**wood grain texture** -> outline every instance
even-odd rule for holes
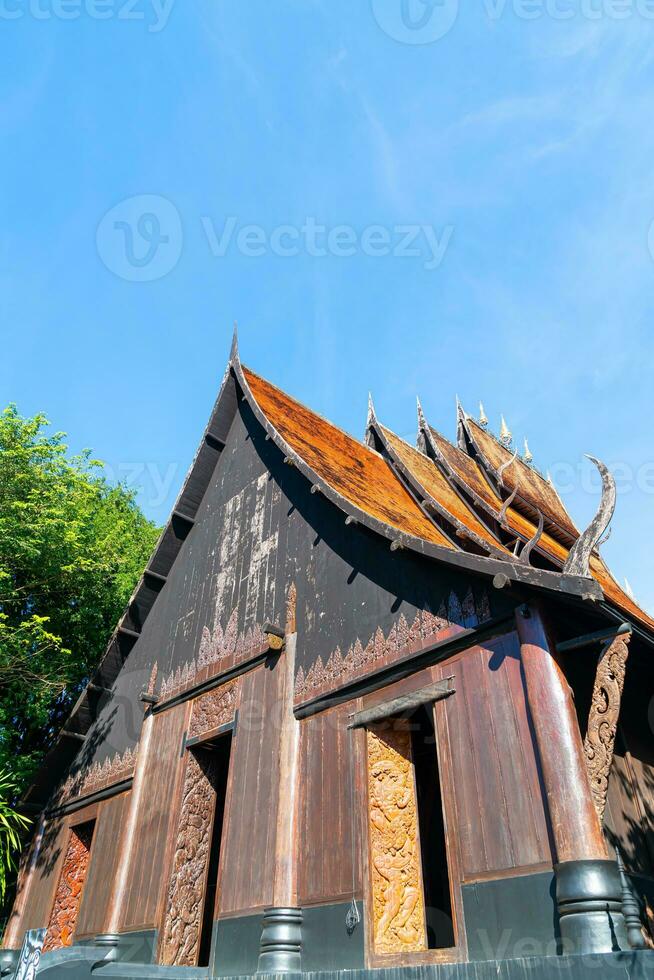
[[[434,680],[451,677],[456,694],[436,705],[442,780],[453,787],[456,817],[450,809],[450,822],[456,818],[455,832],[460,853],[460,877],[465,881],[535,865],[552,866],[552,855],[538,763],[531,730],[531,721],[522,679],[519,645],[514,633],[491,642],[485,647],[476,647],[434,669]]]
[[[579,726],[570,688],[562,671],[552,653],[539,607],[535,604],[517,609],[516,621],[527,694],[537,742],[557,860],[561,862],[581,860],[606,859],[607,850],[600,823],[592,798]]]
[[[238,723],[232,745],[225,823],[223,829],[224,857],[221,861],[218,889],[218,913],[225,915],[256,910],[272,904],[274,883],[276,822],[279,787],[279,714],[284,682],[283,656],[243,676]]]
[[[128,791],[106,801],[99,805],[90,863],[83,901],[77,923],[76,939],[91,937],[107,931],[108,923],[110,897],[120,851],[118,845],[130,795]]]
[[[364,775],[363,763],[356,747],[357,733],[347,731],[348,713],[353,710],[351,702],[305,720],[301,722],[300,746],[301,798],[298,822],[299,870],[298,900],[301,906],[348,900],[355,894],[358,898],[361,893],[361,857],[367,835],[362,837],[357,829],[360,814],[365,812],[365,786],[360,786],[357,794],[357,775]]]
[[[145,764],[142,806],[137,816],[134,831],[136,845],[128,873],[128,880],[123,906],[120,912],[120,929],[123,931],[157,927],[162,894],[166,888],[167,847],[174,836],[175,802],[182,775],[181,755],[182,741],[187,722],[189,705],[182,704],[154,718],[151,745]]]

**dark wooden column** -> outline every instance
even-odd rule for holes
[[[584,952],[599,952],[628,947],[621,905],[620,879],[616,863],[610,859],[602,829],[593,801],[578,721],[570,688],[549,642],[541,608],[535,603],[518,607],[516,617],[527,696],[538,748],[556,855],[557,900],[562,941],[565,951]]]

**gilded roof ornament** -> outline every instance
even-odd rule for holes
[[[480,400],[479,407],[480,414],[479,419],[479,423],[482,428],[488,428],[489,421],[486,415],[483,404]]]
[[[502,414],[501,419],[500,441],[507,447],[511,444],[512,440],[512,434],[509,428],[503,415]]]
[[[533,461],[533,455],[530,450],[526,436],[524,442],[524,451],[523,458],[526,463],[531,464]]]

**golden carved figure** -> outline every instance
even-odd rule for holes
[[[410,734],[406,723],[394,723],[393,727],[373,726],[368,732],[368,761],[371,857],[373,886],[374,943],[377,953],[396,953],[427,949],[417,821],[416,797]]]

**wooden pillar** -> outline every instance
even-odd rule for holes
[[[118,844],[117,872],[113,884],[108,905],[108,919],[106,933],[96,937],[96,944],[108,947],[110,951],[105,958],[106,961],[116,958],[120,937],[119,932],[128,884],[130,870],[137,841],[135,831],[138,816],[144,803],[143,794],[145,775],[154,726],[154,717],[151,707],[147,707],[144,719],[138,749],[133,780],[126,817]]]
[[[299,783],[299,724],[293,713],[296,644],[297,633],[286,634],[283,661],[284,674],[279,736],[279,793],[275,841],[275,859],[272,908],[265,909],[258,966],[258,973],[296,973],[301,971],[302,926],[302,911],[297,906],[297,861],[298,857],[297,814]]]
[[[550,646],[539,605],[529,604],[518,608],[516,618],[526,689],[540,760],[556,855],[557,900],[564,951],[585,952],[606,952],[618,948],[628,949],[622,912],[620,880],[616,862],[609,859],[607,846],[593,800],[579,725],[570,688]]]

